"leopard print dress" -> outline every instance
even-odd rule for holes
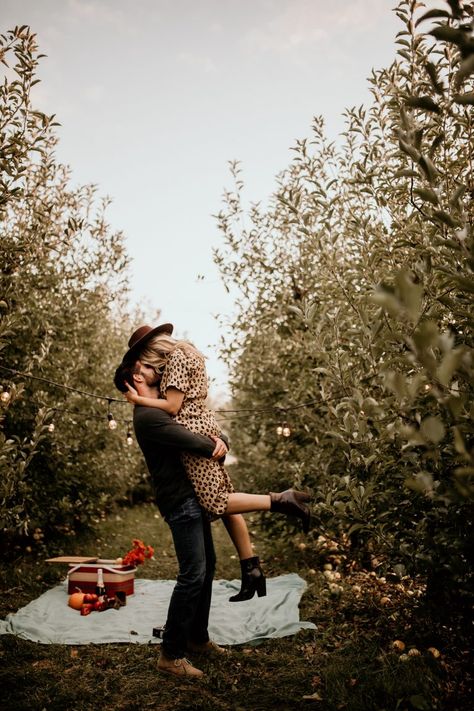
[[[207,375],[204,363],[201,358],[193,354],[186,354],[181,348],[177,348],[169,355],[160,385],[160,396],[166,398],[166,389],[173,387],[184,393],[183,403],[175,419],[194,433],[208,436],[212,435],[219,436],[221,432],[212,411],[206,407],[205,402],[207,395]],[[199,503],[206,511],[210,519],[214,519],[224,514],[227,507],[228,494],[234,492],[230,478],[221,463],[183,452],[182,457],[186,472],[193,486]]]

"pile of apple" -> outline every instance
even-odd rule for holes
[[[74,593],[69,596],[68,605],[72,608],[79,611],[82,616],[85,616],[89,614],[93,611],[102,611],[108,609],[108,599],[104,596],[99,597],[96,593],[83,593],[79,591]]]

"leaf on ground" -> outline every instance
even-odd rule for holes
[[[51,669],[55,666],[53,661],[49,659],[42,659],[36,661],[32,663],[32,667],[33,667],[40,670]]]
[[[320,696],[318,692],[314,692],[313,694],[309,695],[303,695],[302,699],[306,700],[317,701],[321,701],[323,700],[321,696]]]

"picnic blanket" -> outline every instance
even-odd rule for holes
[[[0,634],[13,634],[23,639],[46,644],[69,644],[138,643],[142,644],[159,643],[159,639],[152,636],[152,628],[164,625],[169,601],[175,582],[171,580],[158,580],[136,579],[135,584],[135,594],[127,597],[127,605],[117,610],[112,609],[101,612],[94,612],[84,617],[67,605],[67,582],[62,582],[5,619],[0,621]],[[295,573],[267,579],[267,596],[237,603],[229,603],[228,598],[240,589],[240,581],[216,580],[213,584],[213,596],[210,614],[209,633],[211,638],[221,645],[235,645],[245,643],[257,643],[267,638],[276,638],[292,635],[302,629],[317,629],[313,623],[300,621],[298,605],[306,586],[305,581]]]

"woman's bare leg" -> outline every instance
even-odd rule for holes
[[[225,515],[242,513],[256,511],[270,511],[298,517],[302,519],[304,532],[308,533],[310,526],[310,512],[309,503],[311,499],[311,495],[305,492],[299,492],[289,488],[288,490],[267,495],[239,493],[233,493],[228,495],[228,501]]]
[[[225,515],[221,518],[238,553],[240,561],[253,557],[253,552],[248,529],[244,517],[240,514],[233,514],[231,515]]]
[[[266,511],[270,510],[271,502],[270,495],[251,494],[241,493],[232,493],[228,495],[228,502],[225,515],[236,514],[257,511]]]

